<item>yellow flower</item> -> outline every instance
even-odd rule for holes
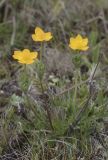
[[[36,34],[32,34],[32,39],[35,41],[41,41],[39,42],[46,41],[50,41],[48,40],[52,39],[52,35],[51,32],[44,32],[41,28],[37,27],[36,26],[35,33]]]
[[[89,48],[88,43],[88,38],[84,38],[80,35],[78,34],[75,38],[71,37],[70,40],[70,42],[69,47],[73,49],[74,50],[78,50],[85,51]]]
[[[22,50],[24,51],[14,51],[13,58],[18,60],[19,63],[26,64],[32,64],[33,63],[36,58],[37,60],[38,53],[36,52],[31,52],[27,49]]]

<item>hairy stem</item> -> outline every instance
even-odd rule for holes
[[[45,95],[44,90],[43,84],[40,80],[40,84],[42,92],[42,93],[45,97],[45,102],[44,106],[47,113],[48,118],[50,125],[51,129],[54,130],[52,122],[51,115],[48,105],[46,97],[46,93]]]

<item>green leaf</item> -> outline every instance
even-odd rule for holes
[[[13,105],[17,105],[19,102],[22,103],[23,103],[23,98],[20,97],[14,94],[13,94],[10,99],[10,103]]]
[[[95,63],[99,62],[98,61],[100,50],[100,45],[98,43],[97,47],[96,45],[94,49],[93,47],[92,54],[92,61]]]
[[[92,31],[89,37],[90,43],[92,47],[96,45],[98,36],[98,32],[94,31]]]

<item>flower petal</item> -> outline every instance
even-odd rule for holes
[[[83,39],[81,35],[79,34],[78,34],[75,39],[78,41],[82,41]]]
[[[75,38],[70,38],[70,42],[69,47],[73,49],[74,50],[76,50],[78,48],[78,44]]]
[[[32,39],[35,41],[41,41],[39,42],[44,41],[44,34],[40,34],[39,33],[35,34],[32,34]]]
[[[88,38],[84,38],[83,41],[83,45],[85,45],[85,47],[88,43]]]
[[[35,34],[44,34],[45,33],[40,27],[36,27],[35,30]]]
[[[40,27],[36,27],[35,32],[35,41],[44,41],[45,33]]]
[[[24,49],[22,52],[28,54],[26,53],[30,53],[29,49]]]
[[[73,49],[73,50],[77,50],[78,48],[76,44],[77,43],[72,43],[68,45],[70,46],[69,47]]]
[[[31,58],[33,58],[33,59],[38,57],[38,52],[31,52]]]
[[[69,47],[73,49],[74,50],[80,50],[85,51],[90,47],[86,46],[88,45],[88,38],[82,38],[82,37],[79,33],[75,38],[71,37],[70,40],[70,42]]]
[[[48,41],[51,39],[52,39],[52,37],[51,32],[47,32],[46,34],[45,32],[45,40]]]
[[[19,60],[18,62],[22,64],[31,64],[35,61],[33,60],[26,61],[24,60]]]
[[[89,46],[84,46],[86,47],[82,47],[81,50],[84,51],[88,50]]]
[[[19,59],[20,58],[22,53],[20,52],[22,51],[14,51],[14,53],[12,57],[15,59]]]
[[[38,54],[37,52],[30,52],[30,50],[26,49],[22,50],[24,51],[15,51],[13,57],[15,59],[17,59],[19,63],[25,64],[29,64],[33,63],[36,58],[37,58]]]
[[[49,41],[52,37],[51,32],[44,32],[40,27],[36,27],[35,30],[35,34],[32,34],[32,39],[35,41],[39,41],[40,42],[45,41]]]
[[[32,34],[32,39],[35,41],[37,41],[36,35],[34,34]]]

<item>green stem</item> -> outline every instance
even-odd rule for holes
[[[45,110],[46,110],[49,121],[50,125],[52,130],[54,130],[51,117],[51,114],[47,103],[45,99]],[[41,46],[40,57],[40,62],[42,62],[42,56],[44,52],[44,44],[45,43],[41,42]],[[44,87],[42,81],[43,80],[39,78],[41,90],[43,95],[45,95],[44,91]]]
[[[50,125],[51,129],[54,130],[52,122],[51,115],[48,105],[47,101],[45,99],[45,107],[44,107],[47,113],[47,115]],[[45,95],[44,90],[44,88],[41,80],[40,79],[40,83],[42,94]]]
[[[42,63],[42,56],[44,52],[44,44],[45,43],[41,42],[41,47],[40,56],[40,60]]]

